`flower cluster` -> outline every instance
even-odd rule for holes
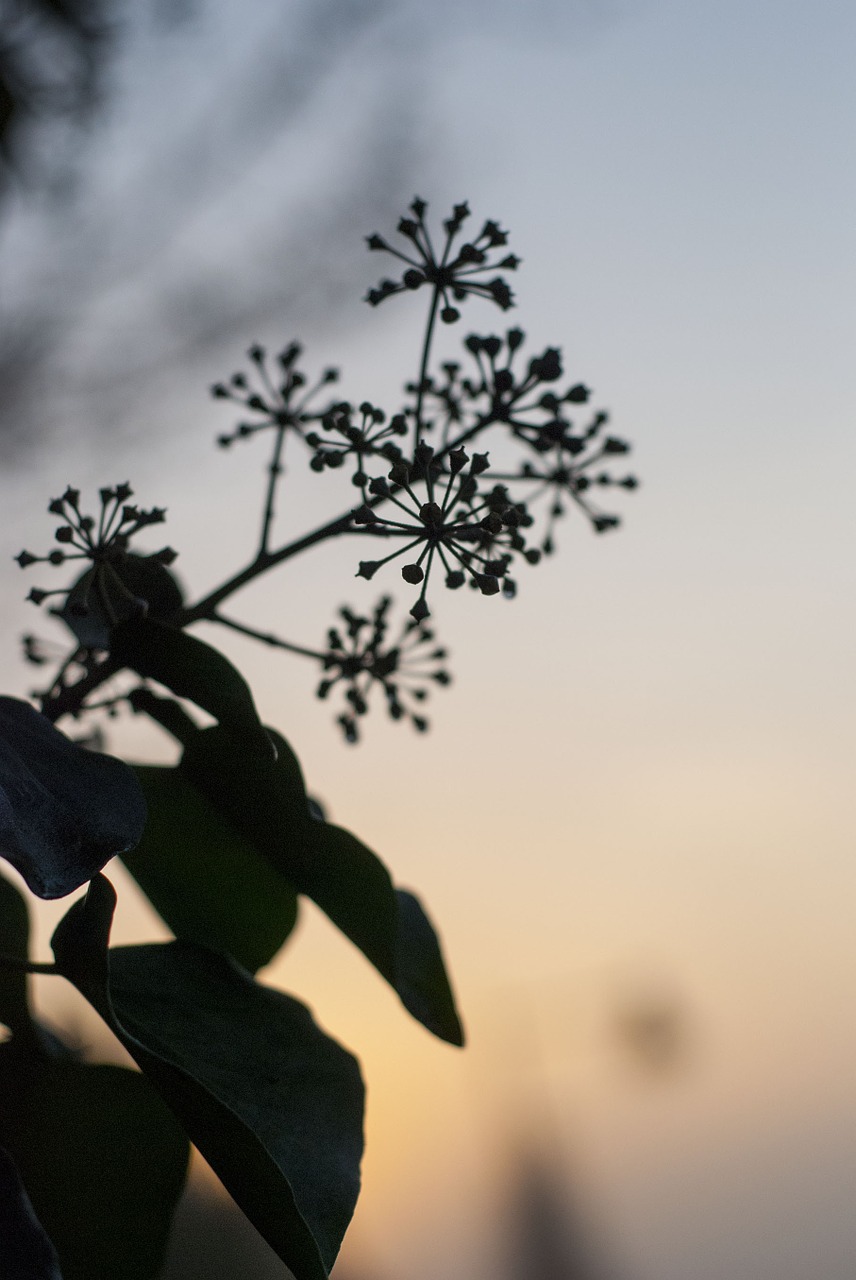
[[[318,420],[323,413],[310,411],[310,403],[322,388],[336,382],[339,377],[338,369],[327,367],[312,384],[297,366],[303,348],[293,341],[274,358],[279,369],[276,375],[270,370],[266,349],[255,343],[247,353],[253,367],[251,374],[236,372],[227,383],[218,383],[211,387],[211,395],[216,399],[225,399],[241,405],[254,416],[252,421],[239,423],[233,432],[219,435],[216,442],[223,448],[229,447],[234,441],[252,436],[268,427],[283,431],[289,428],[303,436],[307,423]]]
[[[92,564],[69,589],[31,589],[27,598],[38,606],[50,597],[64,597],[63,606],[53,611],[67,622],[84,648],[107,648],[111,628],[134,615],[152,612],[157,616],[168,616],[181,606],[181,594],[167,567],[176,559],[176,553],[168,546],[152,555],[142,556],[131,552],[131,541],[141,530],[165,521],[165,510],[157,507],[145,511],[129,501],[134,492],[128,483],[99,490],[101,509],[98,517],[81,512],[79,490],[71,487],[49,503],[48,511],[62,520],[54,532],[59,547],[40,557],[25,550],[14,557],[22,569],[40,562],[56,566],[84,559]]]
[[[386,564],[411,551],[416,555],[401,567],[402,578],[411,585],[421,585],[420,593],[410,612],[418,623],[430,615],[426,594],[432,569],[439,563],[445,572],[445,586],[456,590],[468,580],[485,595],[497,595],[515,554],[521,553],[534,564],[541,554],[527,548],[522,530],[531,520],[523,506],[512,501],[504,488],[498,485],[487,491],[480,489],[478,478],[490,469],[488,455],[475,453],[471,456],[462,448],[450,450],[445,456],[436,456],[433,448],[423,441],[417,446],[412,460],[395,462],[387,477],[375,477],[364,487],[364,504],[354,513],[354,521],[372,535],[401,538],[404,544],[381,559],[360,561],[358,576],[370,579]],[[380,513],[374,508],[383,500],[398,508],[398,518]]]
[[[378,684],[383,691],[389,715],[394,720],[408,719],[417,730],[424,732],[430,725],[420,709],[428,697],[430,681],[442,686],[450,684],[451,677],[443,664],[447,656],[445,649],[434,646],[434,633],[421,622],[411,618],[403,625],[394,644],[387,643],[388,613],[392,604],[392,598],[384,595],[376,605],[370,618],[359,615],[346,606],[338,610],[345,629],[331,628],[328,634],[328,648],[323,658],[325,675],[317,689],[317,696],[325,700],[334,688],[341,683],[348,707],[337,719],[347,742],[355,743],[359,736],[358,721],[368,712],[371,689]]]
[[[501,275],[485,278],[490,272],[516,270],[520,260],[512,253],[498,257],[492,252],[507,245],[508,235],[492,220],[486,221],[476,238],[456,244],[471,211],[466,203],[455,204],[451,216],[443,221],[445,236],[440,252],[436,253],[425,219],[428,204],[417,196],[410,205],[410,215],[399,220],[398,233],[409,244],[406,252],[396,248],[375,232],[366,238],[370,250],[389,253],[406,265],[400,280],[383,279],[377,287],[369,290],[366,300],[373,306],[398,293],[417,290],[426,285],[432,288],[436,302],[440,304],[440,317],[446,324],[459,320],[460,312],[456,304],[471,296],[489,299],[505,311],[513,305],[513,293]]]
[[[442,650],[433,648],[433,632],[426,630],[439,578],[452,591],[466,585],[485,597],[515,598],[520,576],[554,550],[556,522],[571,508],[579,510],[598,534],[617,527],[620,518],[596,500],[608,490],[633,490],[638,481],[613,465],[630,451],[627,442],[610,432],[608,414],[589,409],[590,388],[566,374],[558,346],[528,349],[523,328],[465,336],[458,359],[435,351],[437,323],[459,321],[462,302],[481,299],[505,311],[515,303],[505,275],[519,267],[519,258],[507,251],[508,233],[490,219],[468,235],[469,206],[457,203],[436,232],[429,227],[427,203],[416,197],[398,223],[397,238],[366,237],[369,249],[395,258],[400,272],[367,291],[372,307],[397,294],[422,292],[427,304],[422,342],[399,401],[383,406],[374,399],[342,399],[331,391],[340,374],[330,366],[312,379],[301,368],[302,348],[294,341],[274,356],[257,344],[248,349],[249,368],[210,388],[215,399],[239,406],[244,419],[216,439],[223,448],[248,437],[267,439],[268,455],[259,541],[248,563],[200,601],[188,607],[167,568],[174,554],[167,548],[153,556],[135,555],[128,544],[140,530],[163,519],[162,510],[142,511],[130,504],[130,486],[102,490],[100,518],[81,515],[78,491],[69,488],[49,509],[62,517],[55,550],[41,558],[22,551],[19,564],[86,559],[92,564],[66,592],[31,591],[36,604],[53,594],[65,597],[61,608],[52,610],[74,631],[84,663],[109,645],[114,625],[143,611],[181,626],[200,621],[227,626],[255,640],[322,664],[321,698],[343,689],[346,705],[338,721],[348,741],[355,741],[374,686],[380,684],[391,716],[425,728],[421,706],[431,682],[447,683]],[[260,574],[338,537],[361,544],[352,562],[359,578],[370,581],[393,564],[414,593],[408,621],[393,644],[388,635],[389,596],[367,617],[346,607],[323,652],[222,612],[221,603]],[[277,546],[279,499],[288,437],[296,437],[312,472],[351,479],[337,514],[324,513],[317,526]],[[29,661],[42,665],[43,649],[32,639],[26,645]],[[307,495],[315,501],[324,486],[313,484]]]

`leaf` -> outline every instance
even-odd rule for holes
[[[4,1280],[63,1280],[54,1247],[38,1220],[11,1157],[0,1147],[0,1274]]]
[[[122,623],[112,632],[110,649],[112,657],[144,677],[155,679],[179,697],[188,699],[213,716],[241,742],[243,750],[262,757],[273,758],[273,748],[259,720],[249,687],[243,677],[225,656],[204,642],[180,629],[150,618],[136,618]]]
[[[354,836],[340,828],[311,818],[300,766],[288,743],[273,730],[267,730],[278,751],[275,763],[243,756],[226,730],[218,726],[202,731],[187,744],[179,769],[298,891],[311,898],[369,959],[396,990],[408,1011],[433,1033],[454,1045],[463,1045],[463,1032],[435,932],[417,899],[396,891],[383,862]]]
[[[233,826],[223,819],[201,792],[176,768],[134,766],[147,802],[149,819],[141,842],[122,859],[168,927],[178,938],[230,953],[243,967],[253,972],[270,962],[297,923],[296,891]]]
[[[180,1125],[148,1080],[137,1072],[119,1066],[84,1064],[70,1058],[21,1056],[15,1039],[0,1048],[0,1143],[12,1152],[39,1218],[57,1249],[65,1280],[156,1280],[163,1267],[173,1213],[184,1183],[190,1146]]]
[[[29,918],[26,904],[21,894],[4,876],[0,876],[0,953],[23,960],[28,960]],[[27,994],[27,977],[25,972],[0,965],[0,1022],[14,1033],[27,1034],[31,1026]]]
[[[406,890],[397,890],[398,926],[396,942],[397,990],[404,1005],[412,1015],[437,1036],[459,1047],[465,1044],[464,1032],[459,1018],[437,935],[418,898]]]
[[[50,721],[27,703],[8,697],[0,697],[0,853],[18,870],[33,893],[45,900],[65,896],[92,878],[115,854],[126,851],[140,839],[145,821],[145,803],[138,783],[129,767],[114,758],[86,750],[67,739]]]
[[[326,1280],[358,1197],[362,1132],[363,1088],[357,1062],[318,1029],[306,1008],[289,997],[257,984],[230,959],[185,942],[111,950],[108,980],[107,943],[116,893],[101,875],[93,881],[86,898],[72,905],[51,940],[59,968],[91,1001],[179,1117],[189,1135],[245,1213],[298,1280]]]
[[[201,731],[187,744],[179,766],[180,771],[243,836],[291,883],[307,859],[311,824],[305,787],[299,763],[289,744],[275,731],[268,729],[267,733],[276,750],[276,760],[248,756],[224,726],[215,726]]]
[[[362,952],[395,989],[406,1009],[432,1033],[458,1047],[464,1044],[464,1036],[436,933],[415,895],[395,889],[388,871],[377,856],[348,831],[328,823],[314,823],[312,855],[295,878],[295,887],[312,899]]]

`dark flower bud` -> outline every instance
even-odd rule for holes
[[[542,355],[531,360],[529,366],[529,375],[542,382],[554,381],[562,376],[562,368],[559,350],[552,348],[547,348]]]
[[[461,471],[469,460],[469,456],[463,448],[451,450],[448,456],[450,472],[454,475]]]
[[[332,469],[336,469],[342,466],[346,456],[341,452],[333,450],[328,452],[326,455],[326,465]]]
[[[422,219],[427,209],[427,204],[424,200],[417,196],[413,200],[410,205],[410,209],[418,219]]]
[[[484,473],[489,467],[489,457],[487,453],[474,453],[470,465],[470,471],[472,475],[476,476]]]
[[[428,465],[432,460],[434,456],[434,448],[423,441],[420,441],[415,450],[415,460],[419,466],[424,467]]]
[[[420,597],[414,604],[409,611],[411,616],[418,622],[420,622],[430,615],[430,610],[424,597]]]
[[[635,476],[630,475],[617,482],[619,485],[627,490],[633,490],[637,488],[639,482]]]
[[[506,573],[508,561],[508,557],[504,557],[497,560],[485,561],[484,566],[484,570],[486,574],[497,577],[503,577]]]
[[[49,593],[43,590],[35,588],[31,588],[30,592],[28,593],[27,600],[39,606],[49,594]]]
[[[394,415],[390,420],[390,427],[397,435],[403,435],[407,433],[407,422],[404,414],[399,413]]]
[[[387,250],[389,247],[379,234],[374,233],[366,237],[366,242],[370,250]]]
[[[355,524],[365,525],[377,522],[377,518],[371,508],[364,504],[354,511],[352,518]]]
[[[459,570],[452,570],[446,575],[445,585],[451,589],[457,589],[464,585],[465,579],[465,575],[463,571]]]
[[[389,478],[396,484],[402,486],[406,486],[410,483],[411,467],[406,461],[399,461],[394,464],[390,471]]]
[[[65,553],[57,550],[50,553],[47,558],[51,564],[57,566],[63,564],[65,561]]]
[[[500,533],[503,527],[503,523],[499,514],[495,512],[490,512],[487,516],[482,519],[480,523],[480,528],[493,535]]]
[[[368,476],[363,471],[359,470],[352,475],[351,480],[352,484],[360,488],[364,487],[368,480]]]
[[[414,239],[418,228],[416,222],[411,219],[403,218],[398,223],[398,232],[408,238]]]
[[[590,396],[590,389],[582,383],[573,385],[565,394],[564,399],[569,402],[574,403],[583,403],[587,402]]]
[[[479,265],[484,263],[486,255],[483,251],[478,249],[474,244],[468,242],[459,247],[458,256],[460,262]]]
[[[373,495],[383,497],[389,496],[389,486],[387,480],[383,477],[375,477],[369,483],[369,492]]]
[[[420,565],[414,563],[403,566],[401,570],[402,578],[407,582],[413,585],[417,584],[424,579],[424,572]]]
[[[484,339],[482,343],[482,348],[490,358],[495,359],[501,349],[501,340],[497,337],[492,335]]]
[[[593,527],[597,533],[602,533],[616,527],[620,524],[618,517],[602,515],[594,517],[592,521]]]
[[[470,334],[464,341],[464,345],[472,354],[477,355],[482,349],[484,340],[476,334]]]
[[[210,393],[213,398],[229,398],[229,392],[226,386],[221,383],[211,385]]]
[[[524,332],[520,328],[517,327],[507,330],[506,341],[509,352],[512,353],[518,349],[522,344],[525,338]]]
[[[23,550],[14,558],[22,569],[26,568],[30,565],[37,562],[37,557],[25,550]]]
[[[47,509],[49,513],[60,516],[64,516],[64,499],[59,498],[51,501],[49,504]]]
[[[443,518],[443,514],[439,505],[435,502],[429,502],[424,504],[420,507],[419,516],[422,521],[433,529],[437,529],[441,526]]]
[[[403,283],[410,289],[415,289],[419,288],[421,284],[425,282],[425,277],[424,273],[414,268],[407,269],[403,276]]]
[[[516,255],[511,254],[502,259],[498,265],[501,269],[514,270],[520,265],[521,259]]]
[[[442,309],[440,315],[442,322],[448,324],[455,323],[460,317],[460,313],[458,309],[451,306],[447,306]]]
[[[359,563],[359,568],[356,575],[368,580],[370,580],[381,566],[381,563],[377,561],[363,561]]]
[[[316,452],[310,460],[310,468],[317,473],[323,472],[325,465],[325,454],[322,452]]]
[[[541,556],[541,552],[536,548],[530,548],[524,552],[525,558],[530,565],[536,565],[540,562]]]
[[[426,732],[429,727],[429,723],[426,718],[414,715],[410,717],[415,728],[420,732]]]
[[[626,442],[614,437],[608,437],[603,444],[603,449],[605,453],[612,454],[625,454],[629,452],[629,446]]]
[[[485,574],[478,574],[475,578],[478,587],[482,594],[489,596],[497,594],[500,589],[500,584],[496,576]]]
[[[496,391],[501,395],[507,394],[513,390],[514,386],[514,378],[509,368],[497,370],[494,381]]]
[[[253,344],[248,351],[248,358],[259,365],[264,362],[266,355],[265,349],[259,344]]]

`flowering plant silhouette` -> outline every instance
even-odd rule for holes
[[[458,1046],[464,1037],[437,935],[417,897],[395,886],[382,861],[310,800],[296,754],[279,732],[261,724],[247,681],[223,654],[191,633],[196,623],[216,624],[315,664],[318,697],[336,704],[335,722],[348,744],[357,742],[372,706],[424,732],[429,691],[450,684],[447,650],[437,638],[433,616],[445,591],[467,586],[502,610],[527,573],[555,549],[557,521],[574,506],[600,534],[619,523],[592,498],[597,490],[635,488],[635,478],[608,469],[628,448],[600,411],[576,421],[590,397],[582,382],[566,382],[556,346],[526,356],[523,330],[464,337],[461,361],[435,359],[437,325],[455,326],[465,307],[483,301],[505,312],[515,304],[506,276],[520,265],[498,223],[488,219],[468,240],[469,207],[458,203],[435,238],[418,197],[398,224],[396,244],[372,233],[368,249],[394,257],[401,274],[368,290],[372,307],[409,292],[428,300],[422,341],[400,402],[390,408],[340,398],[335,367],[307,375],[296,341],[274,355],[253,344],[246,368],[211,388],[214,399],[240,408],[241,420],[216,437],[223,450],[264,436],[268,444],[257,542],[248,562],[191,602],[172,573],[173,548],[144,551],[138,543],[166,512],[136,505],[128,482],[101,489],[98,515],[85,514],[80,492],[71,486],[47,508],[59,520],[52,551],[16,555],[21,569],[79,570],[70,585],[33,587],[28,598],[62,623],[72,638],[54,664],[51,643],[28,634],[24,656],[52,673],[31,704],[0,698],[0,847],[37,897],[58,897],[89,884],[53,935],[54,965],[34,964],[27,956],[27,909],[16,889],[0,878],[0,1016],[13,1035],[0,1049],[0,1140],[18,1167],[7,1178],[15,1249],[44,1227],[66,1276],[111,1277],[158,1275],[191,1139],[297,1280],[325,1280],[356,1202],[362,1144],[362,1084],[356,1061],[318,1028],[302,1004],[254,980],[292,933],[301,897],[310,897],[370,960],[410,1013],[435,1035]],[[322,643],[276,633],[225,608],[246,585],[333,539],[348,547],[354,578],[383,581],[387,590],[368,611],[344,605]],[[83,992],[142,1071],[95,1068],[75,1060],[33,1017],[24,986],[26,972],[58,972]],[[173,739],[181,758],[174,766],[129,766],[68,739],[55,724],[124,709],[151,718]],[[118,854],[174,936],[172,944],[109,948],[116,894],[101,869]],[[307,533],[279,542],[277,514],[283,483],[302,466],[321,477],[337,473],[348,499]],[[78,1151],[56,1117],[60,1086],[96,1119]],[[77,1165],[58,1195],[44,1151]],[[404,613],[396,619],[392,584],[404,582]],[[135,1159],[125,1158],[133,1109]]]

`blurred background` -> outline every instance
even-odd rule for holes
[[[72,482],[86,492],[130,477],[142,506],[166,505],[180,573],[195,595],[244,562],[255,537],[265,457],[250,444],[223,455],[212,442],[235,418],[206,388],[241,366],[249,342],[305,341],[309,369],[341,364],[344,395],[398,408],[398,387],[416,374],[422,315],[417,299],[394,299],[374,313],[359,300],[380,274],[361,237],[389,231],[417,191],[439,218],[458,199],[506,226],[521,258],[515,315],[535,346],[561,345],[570,378],[586,382],[633,449],[641,491],[622,496],[623,529],[597,540],[581,518],[558,526],[559,554],[523,580],[516,602],[449,594],[434,601],[438,635],[453,653],[454,686],[433,698],[428,736],[371,715],[360,747],[347,747],[314,692],[315,669],[224,634],[217,639],[251,677],[264,718],[289,736],[331,818],[357,831],[426,902],[441,928],[470,1038],[461,1054],[412,1025],[362,959],[312,908],[265,978],[297,994],[363,1061],[369,1092],[364,1192],[335,1274],[347,1280],[851,1280],[856,1266],[856,1071],[853,816],[853,401],[856,11],[830,0],[683,3],[679,0],[434,0],[151,0],[133,5],[5,0],[0,58],[0,323],[5,692],[25,693],[36,674],[18,659],[22,631],[50,629],[22,599],[29,587],[11,555],[49,545],[48,499]],[[369,609],[378,586],[353,579],[353,549],[337,546],[300,559],[241,599],[244,618],[306,644],[319,644],[341,602]],[[200,1166],[180,1214],[168,1277],[281,1276],[284,1271]],[[98,1057],[112,1053],[84,1008],[47,981],[38,991],[43,1010]],[[165,937],[119,868],[119,942]],[[314,525],[323,484],[294,474],[282,505],[284,532]],[[109,746],[143,760],[165,760],[169,748],[135,723],[116,723]],[[498,314],[471,302],[443,342],[501,328]],[[67,903],[38,909],[39,949]]]

